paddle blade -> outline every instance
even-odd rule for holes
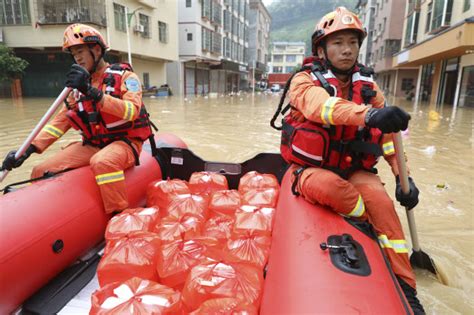
[[[444,272],[440,272],[440,270],[435,264],[432,258],[427,254],[421,250],[417,251],[413,250],[412,254],[410,257],[410,262],[413,268],[418,268],[427,270],[436,275],[438,279],[442,284],[447,285],[448,285],[447,277]]]

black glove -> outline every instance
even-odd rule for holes
[[[419,201],[418,197],[419,195],[419,191],[411,177],[408,177],[409,188],[410,190],[408,194],[404,194],[401,186],[399,176],[397,176],[396,179],[396,189],[395,193],[396,197],[396,200],[399,201],[401,205],[408,208],[408,210],[409,210],[413,208],[417,205]]]
[[[365,122],[366,126],[373,128],[378,128],[384,133],[390,133],[397,132],[401,130],[406,130],[410,119],[410,115],[402,109],[398,107],[394,106],[390,106],[379,109],[377,108],[370,108],[367,113],[365,118]]]
[[[96,88],[90,85],[90,75],[88,71],[84,68],[77,64],[73,64],[70,71],[67,73],[66,78],[65,86],[68,87],[75,88],[88,97],[89,97],[98,102],[103,98],[103,92]]]
[[[10,171],[14,168],[16,168],[22,165],[23,163],[31,154],[36,152],[36,147],[32,145],[31,144],[22,156],[21,156],[17,159],[15,159],[15,155],[17,151],[15,150],[10,151],[5,158],[2,164],[1,171],[6,170]]]

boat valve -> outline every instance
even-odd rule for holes
[[[323,250],[327,250],[328,248],[331,249],[339,249],[337,250],[343,249],[343,246],[331,245],[328,244],[324,242],[320,244],[320,248]]]

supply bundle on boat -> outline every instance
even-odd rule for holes
[[[273,178],[272,185],[261,184],[257,187],[243,186],[238,190],[229,190],[226,176],[216,173],[196,172],[191,175],[189,183],[175,180],[162,180],[149,184],[147,194],[151,208],[130,210],[118,215],[110,221],[106,232],[107,240],[106,251],[97,269],[100,289],[93,294],[93,301],[104,301],[93,305],[93,310],[113,314],[127,305],[141,293],[133,291],[127,281],[134,277],[160,284],[182,293],[180,309],[186,312],[197,311],[206,301],[221,298],[234,298],[242,303],[247,302],[255,308],[259,308],[263,286],[263,269],[269,256],[271,241],[271,231],[275,210],[268,207],[275,204],[279,189],[277,180],[273,175],[265,174],[264,176]],[[122,298],[111,307],[110,300],[117,295],[110,290],[110,286],[126,288],[130,293],[128,299]],[[220,227],[216,222],[230,222],[222,226],[224,237],[216,238],[205,233],[204,226],[213,225],[218,231]],[[271,190],[267,197],[245,199],[245,195],[252,193],[256,196]],[[263,177],[258,172],[247,173],[244,178],[249,180],[253,177]],[[166,296],[157,295],[153,298],[165,300]],[[221,303],[222,310],[228,307],[228,303]],[[164,205],[166,209],[159,209],[158,204]],[[104,296],[104,291],[109,293],[109,298]],[[143,231],[137,231],[137,227],[143,227]],[[152,221],[156,222],[153,226],[148,223]],[[178,189],[185,193],[175,193]],[[159,219],[158,212],[164,216]]]

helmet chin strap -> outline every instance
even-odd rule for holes
[[[100,57],[96,60],[94,54],[93,54],[91,49],[89,46],[89,51],[91,55],[93,60],[94,60],[94,63],[92,68],[90,72],[90,73],[94,73],[96,70],[99,63],[103,56],[103,54],[102,52]]]

